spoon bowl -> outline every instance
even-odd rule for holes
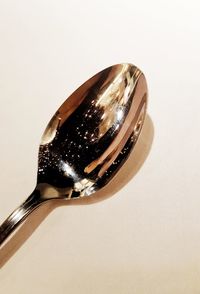
[[[147,96],[146,84],[144,76],[139,69],[130,64],[120,64],[108,68],[97,74],[87,81],[72,94],[57,111],[48,125],[42,139],[39,154],[38,181],[38,188],[42,187],[44,192],[44,188],[53,190],[64,197],[69,198],[73,198],[91,195],[110,181],[127,158],[138,137],[143,123],[146,110]]]
[[[88,80],[75,91],[60,107],[50,121],[43,135],[39,149],[38,171],[36,188],[23,204],[12,213],[0,227],[0,246],[4,242],[15,229],[31,212],[45,201],[53,199],[75,199],[91,195],[107,184],[114,176],[127,159],[139,136],[145,118],[147,102],[147,86],[144,74],[135,66],[131,64],[126,63],[116,65],[109,67],[98,73]]]

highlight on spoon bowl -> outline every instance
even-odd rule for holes
[[[76,199],[81,197],[85,197],[93,194],[107,184],[114,176],[127,159],[132,149],[135,145],[142,128],[146,113],[147,99],[147,86],[144,74],[134,65],[126,63],[111,66],[98,73],[84,83],[62,104],[50,121],[43,135],[39,149],[38,169],[37,182],[36,187],[32,193],[4,222],[0,227],[0,245],[3,244],[25,218],[36,208],[45,202],[54,199]]]

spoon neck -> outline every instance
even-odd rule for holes
[[[54,187],[54,186],[47,183],[37,183],[37,185],[35,189],[36,193],[35,197],[39,199],[42,202],[49,200],[64,199],[66,200],[71,198],[71,195],[73,191],[73,188],[71,187],[66,187],[62,188]]]
[[[39,190],[35,189],[31,194],[19,207],[15,209],[5,221],[1,224],[0,229],[0,247],[7,241],[12,234],[19,226],[25,219],[31,213],[45,201],[48,200],[41,197],[40,192]]]

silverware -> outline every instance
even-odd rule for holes
[[[103,70],[91,78],[78,88],[61,106],[50,121],[43,135],[39,149],[38,172],[36,187],[32,193],[4,222],[0,227],[0,246],[4,243],[11,234],[28,215],[35,209],[47,201],[55,199],[75,200],[81,197],[88,197],[107,184],[114,176],[127,159],[138,138],[145,118],[147,101],[147,86],[144,74],[134,65],[125,63],[112,66]]]

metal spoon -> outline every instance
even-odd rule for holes
[[[147,87],[144,75],[138,68],[130,64],[118,64],[105,69],[91,78],[78,88],[63,104],[57,111],[49,123],[43,135],[39,150],[39,155],[37,184],[35,189],[32,193],[4,222],[0,227],[0,245],[4,243],[11,234],[19,225],[32,211],[45,202],[54,199],[76,199],[82,197],[87,197],[103,187],[109,182],[124,163],[128,157],[139,136],[144,120],[146,112],[147,98]]]

